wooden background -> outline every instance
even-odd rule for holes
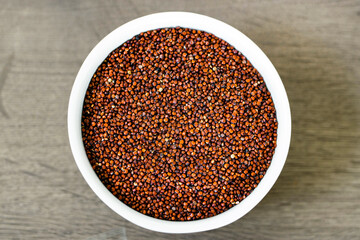
[[[110,1],[37,1],[0,0],[0,195],[0,239],[180,239],[360,239],[360,39],[360,1],[348,0],[327,1],[323,0],[295,1],[291,0],[251,1],[194,1],[160,1],[138,0]],[[240,220],[220,229],[197,234],[171,235],[152,232],[133,225],[116,214],[98,199],[85,182],[75,164],[68,142],[66,120],[68,99],[74,79],[84,59],[97,42],[114,29],[128,21],[147,14],[170,10],[183,10],[209,15],[232,25],[247,35],[264,50],[279,72],[288,93],[292,112],[293,126],[291,147],[286,165],[279,179],[271,191],[257,207]]]

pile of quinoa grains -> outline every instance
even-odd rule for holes
[[[202,219],[217,215],[238,204],[256,188],[270,165],[276,145],[277,133],[276,111],[270,94],[261,75],[240,52],[223,40],[207,32],[177,27],[153,30],[141,33],[124,43],[109,54],[95,72],[90,82],[85,97],[82,116],[82,137],[87,155],[92,166],[98,177],[111,193],[128,206],[146,215],[165,220],[185,221]]]

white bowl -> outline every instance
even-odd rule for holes
[[[155,231],[169,233],[188,233],[199,232],[218,228],[231,223],[242,217],[258,204],[269,191],[277,179],[285,163],[290,143],[291,131],[291,117],[289,104],[285,89],[279,76],[273,65],[259,47],[241,32],[227,24],[213,18],[197,14],[184,12],[165,12],[145,16],[129,22],[117,28],[98,43],[86,58],[79,71],[74,83],[70,97],[68,111],[68,131],[71,148],[78,167],[88,184],[101,200],[113,210],[126,219],[142,227]],[[252,193],[237,205],[222,213],[206,219],[190,221],[170,221],[158,219],[144,215],[129,207],[116,198],[101,182],[92,168],[86,154],[82,140],[81,121],[83,103],[88,85],[96,69],[108,55],[112,51],[137,34],[150,30],[177,26],[202,30],[213,34],[229,43],[242,53],[262,75],[267,87],[270,92],[274,102],[277,114],[278,126],[277,146],[271,164],[262,180]]]

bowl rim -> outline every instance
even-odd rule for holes
[[[70,96],[68,110],[68,131],[70,146],[76,163],[82,175],[90,187],[103,202],[114,211],[129,221],[144,228],[155,231],[167,233],[192,233],[215,229],[231,223],[242,217],[252,209],[264,198],[276,181],[285,163],[290,144],[291,134],[291,117],[289,101],[283,84],[274,66],[260,48],[251,40],[237,29],[219,20],[203,15],[187,12],[160,12],[141,17],[128,22],[117,28],[101,40],[91,51],[83,63],[76,77]],[[211,33],[232,45],[246,57],[261,74],[272,97],[276,109],[278,125],[277,136],[277,146],[271,164],[263,178],[253,192],[237,205],[222,213],[206,219],[187,221],[173,221],[157,219],[140,213],[121,202],[103,185],[92,168],[85,151],[82,139],[81,126],[81,121],[83,102],[88,85],[93,75],[98,67],[108,55],[112,51],[123,43],[141,32],[161,28],[178,27],[197,29]]]

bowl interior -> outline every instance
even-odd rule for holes
[[[289,102],[284,87],[278,74],[271,62],[256,44],[235,28],[218,20],[198,14],[182,12],[164,12],[150,15],[136,19],[117,28],[98,43],[88,56],[81,67],[74,83],[70,98],[68,112],[68,131],[71,148],[78,167],[88,184],[101,200],[113,210],[126,219],[142,227],[156,231],[170,233],[185,233],[205,231],[221,227],[230,223],[242,217],[258,204],[271,188],[278,177],[284,165],[290,144],[291,126],[291,120]],[[162,220],[144,215],[132,209],[117,199],[101,182],[93,170],[88,159],[82,142],[81,121],[83,102],[87,88],[93,74],[109,53],[128,40],[139,33],[154,29],[177,26],[201,30],[211,33],[232,45],[246,57],[261,74],[272,97],[276,108],[278,127],[277,146],[271,164],[262,180],[252,193],[237,205],[226,211],[213,217],[200,220],[182,222]]]

